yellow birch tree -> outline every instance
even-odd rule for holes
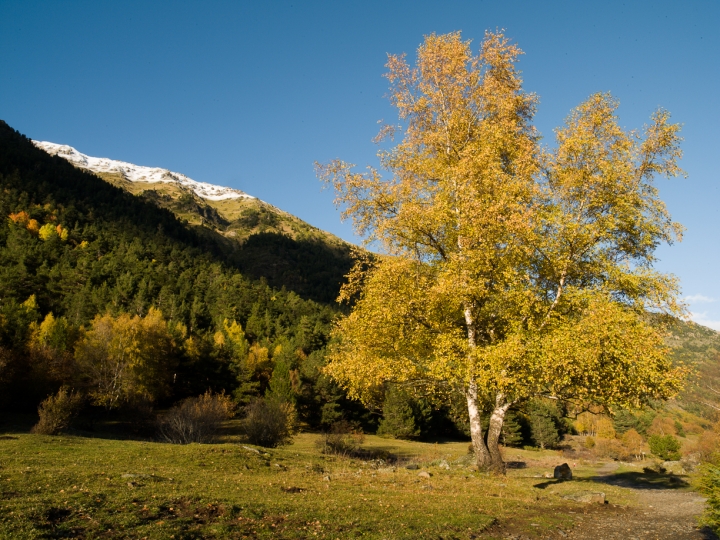
[[[403,56],[389,55],[390,102],[397,108],[402,126],[383,126],[378,139],[402,133],[402,141],[378,154],[387,178],[374,168],[359,174],[339,159],[317,167],[320,178],[334,187],[337,203],[368,243],[381,246],[386,255],[357,263],[339,297],[352,303],[352,312],[337,323],[326,370],[356,398],[370,400],[382,384],[389,382],[460,394],[466,399],[472,440],[478,466],[486,470],[505,471],[498,443],[505,415],[512,405],[534,396],[576,400],[611,407],[639,407],[650,399],[664,399],[679,391],[684,371],[671,365],[662,338],[661,315],[680,315],[676,279],[651,270],[657,244],[677,240],[682,229],[672,222],[653,184],[654,177],[679,175],[679,126],[671,123],[667,111],[657,111],[642,134],[621,130],[615,117],[616,101],[608,94],[594,94],[569,115],[552,150],[544,149],[532,122],[538,99],[524,91],[516,63],[522,51],[499,33],[487,33],[477,56],[458,33],[426,36],[411,67]],[[487,433],[482,429],[482,415],[490,416]]]

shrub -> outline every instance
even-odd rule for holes
[[[594,451],[597,456],[617,460],[627,461],[631,459],[632,455],[630,451],[622,445],[621,441],[616,439],[606,439],[598,438],[594,450]]]
[[[681,445],[677,438],[672,435],[652,435],[648,441],[649,446],[652,453],[659,458],[665,460],[674,461],[679,460],[681,456],[679,451],[681,447]]]
[[[710,462],[702,464],[699,478],[697,482],[698,489],[707,497],[706,502],[706,509],[701,521],[716,533],[720,533],[720,467],[716,461],[715,465]]]
[[[698,439],[694,449],[693,449],[700,461],[710,461],[720,446],[720,434],[710,431],[704,431]]]
[[[42,402],[38,408],[39,421],[32,429],[33,433],[49,435],[55,435],[68,428],[72,420],[77,414],[82,406],[83,398],[77,393],[68,391],[64,386],[54,395],[50,396]]]
[[[295,410],[293,404],[275,399],[257,398],[249,403],[245,408],[246,414],[243,424],[243,430],[249,442],[253,444],[265,447],[276,447],[291,442],[295,421]]]
[[[180,404],[173,407],[159,420],[158,425],[161,438],[169,442],[177,444],[202,443],[211,442],[222,422],[234,416],[234,405],[230,398],[222,394],[214,394],[208,391],[204,395],[183,400]]]
[[[596,442],[595,438],[591,436],[587,436],[584,442],[584,446],[589,449],[595,448]]]
[[[325,454],[333,454],[346,456],[350,456],[358,452],[364,440],[364,436],[363,431],[344,419],[332,424],[329,432],[323,434],[316,444],[321,452]]]

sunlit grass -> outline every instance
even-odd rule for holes
[[[506,477],[490,477],[474,471],[467,456],[468,443],[432,444],[367,437],[363,448],[380,456],[392,456],[392,462],[321,455],[315,447],[316,434],[300,434],[292,445],[279,449],[266,450],[236,443],[179,446],[159,443],[64,436],[51,437],[17,433],[0,438],[0,535],[6,538],[129,536],[135,538],[447,538],[502,537],[497,527],[509,527],[535,535],[571,526],[567,509],[575,507],[561,496],[572,489],[589,489],[585,481],[534,487],[547,481],[538,477],[563,460],[555,451],[533,457],[549,460],[547,465],[509,471]],[[622,488],[603,486],[619,502],[630,501]],[[429,478],[418,477],[419,470],[405,468],[410,463],[433,475]],[[593,475],[590,466],[580,474]]]

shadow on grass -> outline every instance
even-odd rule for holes
[[[583,478],[574,478],[569,482],[582,483],[588,483],[590,482],[637,489],[661,490],[674,489],[680,489],[689,487],[686,477],[672,474],[645,472],[636,472],[632,471],[607,475],[601,475]],[[532,487],[543,489],[563,482],[564,480],[554,479],[536,484]]]

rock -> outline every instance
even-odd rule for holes
[[[431,473],[430,473],[426,471],[422,471],[418,473],[418,477],[429,479],[432,476]]]
[[[566,480],[572,480],[572,472],[570,467],[567,463],[563,463],[563,464],[555,467],[554,470],[553,476],[555,479]]]
[[[450,470],[450,466],[446,460],[442,460],[438,463],[438,467],[445,470]]]
[[[553,474],[549,472],[545,472],[547,473],[544,473],[544,478],[553,478]]]
[[[381,468],[377,469],[378,473],[385,474],[395,473],[396,469],[395,467],[388,467],[384,468]]]
[[[329,475],[325,475],[324,477],[323,475],[323,480],[327,482],[331,481],[330,480],[330,476]]]
[[[419,469],[419,465],[415,464],[410,464],[405,467],[405,468],[409,470],[417,470]]]
[[[601,492],[582,491],[573,494],[569,494],[563,497],[564,499],[568,500],[572,500],[576,502],[586,503],[591,504],[589,503],[606,504],[605,493]]]

